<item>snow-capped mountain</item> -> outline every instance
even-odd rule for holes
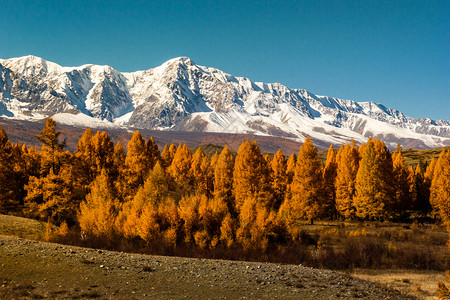
[[[450,122],[411,118],[398,111],[373,102],[359,102],[315,95],[303,89],[292,89],[277,83],[270,84],[253,82],[246,78],[232,76],[217,69],[197,65],[187,57],[171,59],[157,68],[129,73],[121,73],[108,66],[88,65],[77,67],[63,67],[34,56],[0,60],[0,115],[11,118],[28,119],[40,119],[52,115],[58,122],[83,125],[127,126],[138,128],[169,130],[260,134],[285,137],[301,141],[307,136],[337,145],[354,139],[358,142],[365,142],[369,136],[384,139],[391,147],[399,143],[405,147],[422,148],[450,145]]]

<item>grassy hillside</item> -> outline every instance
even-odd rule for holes
[[[428,165],[430,161],[434,158],[437,159],[442,151],[445,150],[450,150],[450,146],[446,146],[448,147],[441,147],[432,149],[424,150],[419,150],[409,149],[403,150],[403,154],[405,158],[405,161],[408,166],[417,166],[418,163],[421,162],[424,164]]]
[[[30,219],[19,217],[7,215],[0,215],[0,235],[17,236],[23,238],[35,240],[43,240],[45,236],[46,227],[45,223]]]
[[[402,153],[405,159],[406,164],[415,168],[420,161],[423,166],[427,166],[433,158],[437,159],[443,150],[450,150],[450,146],[446,147],[442,147],[431,149],[424,150],[406,149],[402,150]],[[318,156],[319,160],[324,162],[326,161],[327,151],[319,151]],[[334,150],[337,152],[338,148]]]

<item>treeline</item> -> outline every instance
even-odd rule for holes
[[[280,150],[273,156],[263,155],[256,142],[246,141],[242,143],[235,157],[227,147],[210,158],[199,148],[193,155],[186,145],[166,145],[161,153],[152,137],[146,142],[137,130],[127,145],[127,152],[119,141],[115,146],[105,132],[93,133],[89,128],[84,132],[74,153],[64,150],[65,143],[60,141],[54,120],[49,117],[41,135],[36,136],[42,143],[41,151],[10,143],[5,132],[0,127],[0,212],[5,213],[16,213],[46,221],[62,228],[62,232],[73,231],[81,233],[82,239],[111,243],[118,240],[140,243],[151,249],[174,248],[182,246],[193,246],[199,249],[237,249],[263,252],[302,240],[299,223],[318,219],[365,220],[404,220],[410,217],[435,215],[448,224],[450,213],[450,151],[442,151],[438,160],[433,159],[426,169],[406,167],[400,146],[392,154],[381,140],[372,139],[358,147],[353,143],[342,145],[337,152],[330,145],[325,166],[317,159],[317,150],[308,137],[297,155],[293,154],[287,159]]]

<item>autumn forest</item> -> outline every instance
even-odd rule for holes
[[[161,153],[152,137],[146,142],[137,130],[126,146],[127,152],[119,141],[115,146],[105,132],[93,133],[90,128],[84,132],[74,153],[64,150],[65,145],[55,128],[55,121],[49,117],[41,134],[35,137],[43,144],[40,150],[17,144],[11,144],[4,130],[0,129],[0,213],[15,214],[46,221],[53,234],[62,237],[71,235],[95,245],[120,248],[118,244],[143,248],[156,253],[177,253],[175,249],[189,248],[216,253],[218,257],[230,257],[223,253],[279,253],[304,241],[305,237],[297,224],[312,224],[318,220],[401,221],[431,217],[445,224],[450,224],[450,151],[442,151],[438,159],[425,166],[407,167],[400,146],[392,154],[381,140],[371,139],[359,146],[354,143],[341,146],[337,151],[330,146],[325,164],[318,160],[318,151],[308,137],[297,155],[293,154],[287,158],[280,150],[274,155],[263,155],[256,142],[244,141],[235,156],[226,145],[221,152],[209,157],[199,148],[194,153],[185,145],[166,145]]]

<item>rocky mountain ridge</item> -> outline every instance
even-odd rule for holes
[[[398,111],[373,102],[359,102],[315,95],[303,89],[291,89],[278,83],[266,84],[252,81],[246,78],[233,76],[214,68],[197,65],[187,57],[174,58],[155,68],[129,73],[121,73],[109,66],[85,65],[78,67],[63,67],[35,56],[27,56],[0,61],[0,115],[9,118],[33,120],[51,116],[62,122],[77,123],[81,126],[90,126],[102,120],[109,125],[151,129],[205,132],[236,133],[247,133],[282,137],[302,141],[306,136],[337,145],[354,139],[358,143],[366,141],[368,137],[381,138],[392,148],[398,143],[410,148],[428,148],[450,145],[450,121],[411,118]]]

